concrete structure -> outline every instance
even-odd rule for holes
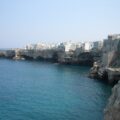
[[[120,39],[120,34],[110,34],[112,35],[108,35],[108,39],[111,40]]]
[[[83,52],[90,52],[93,47],[93,42],[85,42],[84,44],[83,42],[82,48]]]
[[[75,51],[76,47],[76,44],[75,43],[67,42],[65,45],[65,52]]]
[[[79,44],[75,43],[73,43],[70,41],[68,42],[64,42],[59,44],[58,47],[59,50],[64,50],[65,52],[69,52],[77,50],[75,49],[80,46],[80,42]]]
[[[36,48],[36,44],[29,44],[25,46],[25,49],[28,50],[35,50]]]
[[[39,44],[36,44],[36,50],[41,50],[50,48],[45,44],[41,43],[37,43]]]
[[[59,45],[58,43],[57,50],[59,51],[63,51],[64,52],[65,51],[65,47],[64,43],[60,43]]]
[[[104,43],[100,41],[94,42],[87,42],[83,43],[77,42],[79,43],[74,43],[70,41],[69,42],[65,42],[57,44],[42,44],[44,43],[30,44],[26,45],[25,49],[28,50],[41,50],[54,49],[59,51],[70,52],[76,51],[77,48],[77,52],[90,52],[92,50],[97,50],[101,49],[103,44],[101,43]]]
[[[103,40],[101,41],[97,41],[93,42],[92,50],[94,51],[101,50],[103,46]]]

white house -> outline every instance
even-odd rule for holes
[[[64,43],[61,43],[57,45],[57,49],[60,51],[65,51],[65,47]]]
[[[47,49],[47,45],[42,43],[38,43],[36,46],[37,51],[38,50],[42,50]]]
[[[31,50],[36,49],[36,44],[29,44],[27,45],[26,45],[25,49],[27,50]]]
[[[103,41],[95,41],[94,43],[93,41],[93,46],[92,50],[101,50],[103,46]]]
[[[83,42],[82,49],[83,47],[83,52],[90,52],[93,47],[93,42],[85,42],[84,44]]]
[[[77,49],[77,44],[76,43],[72,43],[71,41],[67,42],[64,42],[59,44],[58,47],[59,50],[64,50],[66,52],[75,51],[76,47]]]
[[[108,35],[108,39],[111,40],[120,39],[120,34],[110,34],[112,35]]]

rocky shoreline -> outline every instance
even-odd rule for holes
[[[85,65],[92,66],[95,60],[100,58],[101,57],[101,53],[100,51],[96,52],[83,52],[78,54],[80,55],[77,55],[73,52],[55,51],[57,50],[30,50],[20,49],[17,49],[13,50],[8,50],[0,51],[0,57],[6,58],[10,58],[14,60],[34,60],[49,61],[62,64],[68,64]]]
[[[102,55],[99,61],[95,62],[92,68],[91,68],[89,76],[92,78],[95,78],[100,79],[106,81],[110,84],[115,84],[115,85],[112,90],[112,94],[109,99],[108,103],[104,111],[104,120],[120,120],[120,80],[119,82],[120,78],[120,38],[116,38],[115,36],[108,36],[108,39],[104,40],[102,51]]]
[[[105,109],[104,110],[104,120],[120,120],[120,80],[112,89],[112,94],[109,99],[108,102],[108,103]]]

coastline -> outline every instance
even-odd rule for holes
[[[99,53],[93,52],[83,52],[78,55],[80,56],[74,56],[74,53],[71,54],[73,55],[72,57],[70,53],[60,52],[62,51],[48,50],[36,50],[38,51],[34,50],[30,50],[19,49],[15,50],[8,50],[0,51],[0,57],[3,58],[9,58],[15,60],[35,60],[46,61],[58,63],[63,64],[68,64],[83,65],[87,65],[92,67],[93,63],[96,58],[99,59],[100,55],[98,55],[98,53],[101,54],[98,52]]]
[[[106,108],[104,110],[104,120],[119,120],[120,118],[120,80],[119,82],[120,78],[120,37],[116,38],[116,36],[108,36],[108,39],[104,40],[103,48],[102,53],[101,59],[99,61],[95,62],[92,68],[91,68],[89,76],[92,78],[96,78],[102,80],[107,80],[108,83],[114,85],[113,90],[112,88],[112,93],[108,101]]]
[[[119,120],[120,116],[119,117],[120,111],[119,112],[120,105],[119,107],[120,96],[119,98],[120,92],[117,91],[119,91],[120,85],[118,81],[120,80],[120,39],[115,37],[116,38],[112,39],[112,36],[108,36],[108,39],[104,40],[102,51],[98,51],[82,52],[77,57],[74,51],[70,52],[60,51],[52,49],[40,50],[28,50],[22,49],[8,50],[4,50],[0,51],[0,57],[3,58],[7,58],[15,60],[39,60],[46,61],[63,64],[69,64],[84,65],[93,66],[90,71],[89,76],[89,77],[94,79],[95,78],[105,81],[105,80],[110,84],[111,84],[115,85],[113,89],[112,94],[108,103],[104,111],[104,119],[107,120],[111,120],[116,119],[114,120]],[[116,104],[116,98],[118,104]],[[110,117],[107,116],[111,115],[110,116]],[[112,97],[115,96],[117,97]],[[113,101],[112,103],[110,102]],[[116,112],[113,111],[115,110]],[[115,105],[114,103],[115,101]]]

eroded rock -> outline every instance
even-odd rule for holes
[[[105,109],[104,112],[104,120],[120,120],[120,82],[119,80],[118,84],[115,85],[112,90],[112,94],[109,99],[108,104]]]

